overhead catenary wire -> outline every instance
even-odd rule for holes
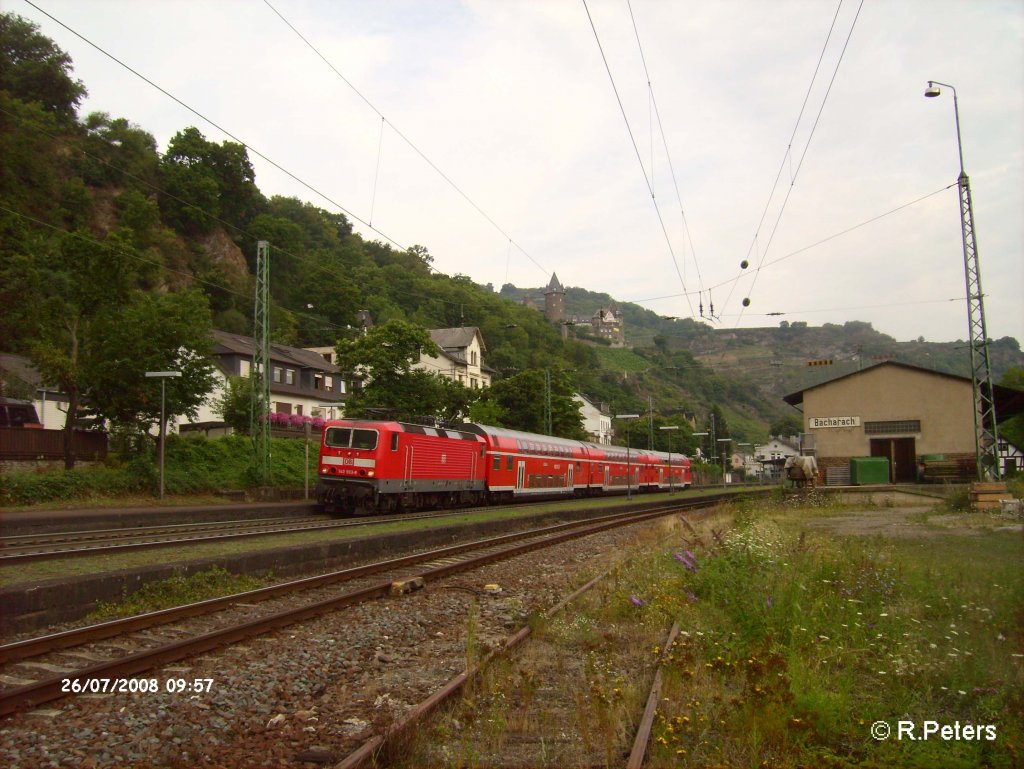
[[[216,223],[254,241],[259,239],[255,234],[239,226],[210,213],[207,209],[184,199],[84,148],[73,143],[69,147],[83,156],[88,157],[155,192],[192,209],[205,213]],[[342,271],[306,256],[272,244],[274,252],[287,256],[299,263],[309,264],[322,270],[328,275],[340,279],[348,279],[348,275]],[[389,293],[433,302],[452,307],[469,307],[484,309],[486,305],[473,302],[446,300],[434,295],[420,294],[389,286]],[[248,294],[242,294],[228,285],[195,277],[191,272],[165,267],[170,271],[200,283],[247,300],[251,298]],[[79,233],[59,227],[11,209],[2,209],[33,223],[60,232],[83,237]],[[343,331],[346,326],[330,322],[320,316],[287,308],[292,314],[321,322],[327,327]],[[36,126],[31,127],[34,132],[58,142],[61,138]],[[131,258],[158,266],[164,264],[135,254]],[[0,107],[0,113],[21,122],[21,116]],[[93,238],[95,244],[111,250],[115,247]],[[428,269],[435,274],[441,275],[427,265]]]
[[[653,86],[639,34],[631,2],[627,0],[627,3],[647,81],[651,105],[656,119],[679,208],[683,233],[686,237],[697,273],[699,289],[703,289],[703,281],[699,263],[696,252],[693,246],[692,235],[687,221],[678,183],[661,116],[654,93]],[[684,252],[683,263],[683,277],[685,283],[686,269],[686,261]],[[653,138],[652,141],[652,182],[654,165],[653,156]]]
[[[784,213],[797,178],[810,147],[822,115],[859,18],[863,5],[864,0],[860,0],[856,11],[824,96],[795,170],[791,172],[791,182],[767,242],[762,252],[760,262],[755,272],[749,289],[747,293],[748,298],[752,295],[764,261],[767,256]],[[737,328],[744,314],[745,307],[737,316]],[[727,305],[732,295],[736,282],[732,287],[726,300]],[[834,18],[830,28],[829,39],[835,24]],[[786,155],[790,156],[791,146],[787,150]],[[802,119],[804,106],[799,113]],[[835,13],[838,17],[839,7]],[[816,79],[818,67],[815,71]],[[840,9],[843,4],[840,0]]]
[[[583,5],[617,102],[638,161],[646,184],[671,257],[672,262],[690,308],[690,315],[694,316],[693,307],[688,298],[688,293],[685,280],[679,266],[677,258],[663,218],[657,202],[653,186],[644,165],[643,160],[610,67],[588,6],[586,0],[582,0]]]
[[[222,126],[162,87],[77,31],[41,8],[30,0],[23,1],[99,52],[213,127],[304,187],[397,247],[403,251],[407,249],[378,228],[374,227],[323,192],[310,184]]]
[[[407,251],[407,248],[321,191],[279,164],[222,126],[142,74],[106,50],[37,5],[30,0],[25,0],[26,3],[138,78],[166,96],[240,145],[282,172],[354,220],[362,224],[402,251]],[[452,305],[459,304],[431,297],[422,297]],[[428,269],[432,272],[440,272],[428,264]],[[193,205],[178,198],[174,198],[188,205]]]
[[[447,183],[488,222],[507,239],[531,262],[546,275],[551,273],[538,262],[521,246],[479,205],[413,142],[399,129],[348,79],[332,64],[330,60],[277,9],[267,0],[262,1],[309,48],[388,126]]]
[[[884,212],[826,237],[813,243],[761,264],[761,270],[769,267],[868,225],[922,202],[934,196],[958,186],[955,182],[951,184]],[[640,299],[626,300],[636,304],[678,298],[682,294],[669,294]],[[742,273],[736,276],[708,287],[712,290],[731,284],[740,279]],[[691,291],[689,295],[699,295],[699,291]]]

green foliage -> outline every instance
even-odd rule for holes
[[[267,584],[269,580],[242,574],[234,574],[218,566],[188,576],[177,574],[168,579],[157,582],[147,583],[129,595],[127,588],[121,600],[116,602],[100,602],[88,616],[89,621],[97,622],[113,618],[133,616],[257,589]]]
[[[495,383],[482,393],[481,400],[490,404],[489,408],[492,415],[500,417],[501,421],[494,424],[528,432],[548,434],[545,416],[545,372],[541,370],[529,370]],[[584,440],[588,437],[582,427],[582,418],[577,404],[572,398],[574,391],[571,378],[566,370],[557,368],[550,371],[551,435]]]
[[[23,103],[38,103],[45,110],[68,124],[74,120],[78,104],[87,93],[82,83],[69,77],[72,66],[70,57],[49,39],[39,33],[35,24],[19,16],[9,13],[0,13],[0,89]]]
[[[541,370],[565,369],[570,389],[621,411],[645,413],[651,401],[655,414],[684,427],[683,412],[700,420],[716,405],[737,440],[758,441],[789,412],[778,397],[840,370],[807,372],[805,357],[833,357],[859,361],[896,351],[903,359],[962,374],[968,358],[955,346],[918,342],[899,344],[859,322],[813,328],[799,322],[778,328],[737,330],[724,337],[700,321],[662,317],[644,308],[579,288],[566,289],[567,314],[585,318],[604,306],[622,312],[632,349],[613,349],[585,334],[586,326],[557,327],[518,300],[536,297],[543,289],[478,286],[465,276],[451,277],[432,271],[433,256],[420,244],[404,250],[354,234],[348,218],[291,197],[263,198],[244,145],[209,141],[196,127],[182,127],[159,157],[154,137],[125,118],[95,112],[77,123],[74,114],[85,87],[70,78],[71,60],[26,21],[5,13],[0,21],[0,197],[14,213],[0,211],[0,331],[7,352],[32,353],[53,384],[78,388],[74,398],[123,401],[129,398],[105,398],[81,376],[104,365],[93,349],[98,327],[112,328],[117,308],[130,306],[136,291],[172,296],[191,284],[206,293],[217,328],[249,334],[252,320],[252,281],[257,239],[270,240],[273,266],[270,311],[273,341],[304,346],[335,345],[357,322],[356,313],[366,309],[377,326],[400,320],[418,329],[479,326],[487,346],[485,361],[498,381]],[[467,416],[518,427],[536,423],[537,406],[519,398],[510,410],[498,398],[477,402],[475,396],[419,375],[390,383],[378,371],[368,392],[356,391],[351,402],[359,414],[372,407],[407,416]],[[997,374],[1024,363],[1016,339],[993,340],[988,348]],[[109,378],[97,377],[107,390],[113,378],[134,375],[107,354]],[[116,334],[127,351],[141,349],[127,327]],[[1024,440],[1024,428],[1014,422],[1003,429],[1012,441]],[[100,407],[130,419],[131,406],[118,402]],[[576,434],[572,424],[562,424],[557,403],[555,420],[563,434]],[[669,436],[655,432],[656,445],[663,448]],[[727,367],[717,374],[703,360]],[[787,366],[764,368],[777,358]]]
[[[0,505],[20,505],[129,495],[147,491],[147,481],[124,469],[98,468],[80,468],[78,469],[36,473],[30,472],[0,473]]]
[[[248,377],[232,376],[227,380],[227,384],[220,398],[214,405],[214,412],[224,421],[226,425],[240,432],[247,432],[251,429],[252,397],[252,379]]]
[[[154,438],[136,433],[117,431],[112,445],[127,453],[111,457],[106,466],[37,472],[3,473],[0,477],[0,505],[22,505],[113,498],[123,496],[156,494],[159,476]],[[252,473],[254,458],[252,442],[248,437],[236,435],[213,439],[172,434],[167,437],[165,463],[165,491],[169,495],[192,494],[251,488],[258,485]],[[306,465],[304,439],[272,439],[271,483],[281,489],[301,490],[304,486]],[[315,439],[310,447],[308,464],[310,484],[316,479],[317,447]]]

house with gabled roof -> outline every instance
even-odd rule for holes
[[[811,437],[819,468],[824,472],[826,483],[831,475],[839,477],[853,457],[885,457],[888,461],[890,482],[911,482],[928,477],[928,463],[940,463],[944,470],[942,480],[970,480],[976,476],[975,413],[973,385],[971,378],[895,361],[886,361],[812,386],[785,396],[786,402],[802,411],[805,433]],[[993,385],[995,413],[1000,421],[1024,410],[1024,392]],[[1003,473],[1008,469],[1009,444],[1007,454],[1001,457]]]
[[[432,372],[458,382],[470,389],[482,389],[491,385],[493,370],[482,362],[486,349],[482,335],[478,327],[459,327],[457,328],[434,329],[429,331],[432,340],[437,344],[439,351],[436,356],[423,355],[413,368]]]
[[[272,422],[291,422],[297,424],[307,418],[334,419],[342,415],[344,401],[347,397],[347,386],[341,370],[321,353],[302,348],[272,343],[269,350],[270,392]],[[223,397],[229,378],[235,376],[247,377],[251,374],[255,340],[249,336],[216,330],[213,333],[215,343],[212,356],[217,368],[217,384],[200,409],[196,419],[190,420],[180,417],[175,420],[180,431],[201,431],[210,436],[229,432],[220,416],[214,412],[215,404]]]

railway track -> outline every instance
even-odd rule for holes
[[[339,520],[323,517],[286,517],[270,519],[221,521],[207,523],[173,524],[154,526],[9,536],[0,538],[0,566],[61,558],[76,558],[169,547],[314,531],[327,531],[363,527],[376,524],[449,517],[467,512],[463,510],[407,514],[398,519],[394,516],[378,516]]]
[[[398,585],[401,591],[519,554],[610,529],[715,504],[715,497],[668,505],[644,512],[620,513],[448,547],[182,607],[0,646],[0,680],[5,686],[0,692],[0,716],[31,708],[92,686],[91,682],[125,679],[158,667],[346,607],[393,594]],[[348,589],[339,592],[341,583]]]

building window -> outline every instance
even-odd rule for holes
[[[291,385],[295,384],[295,371],[291,369],[285,369],[285,383]]]
[[[326,392],[332,392],[334,388],[333,380],[332,376],[327,375],[323,377],[324,388]]]
[[[324,378],[322,374],[315,374],[313,379],[314,383],[314,389],[319,390],[324,390]]]
[[[867,435],[890,434],[909,434],[921,432],[921,425],[920,420],[895,420],[891,421],[886,421],[864,422],[864,431]]]
[[[244,377],[249,376],[251,368],[251,361],[244,359],[239,360],[240,366],[240,375]]]
[[[273,367],[273,381],[279,383],[282,381],[282,368],[278,367]]]

